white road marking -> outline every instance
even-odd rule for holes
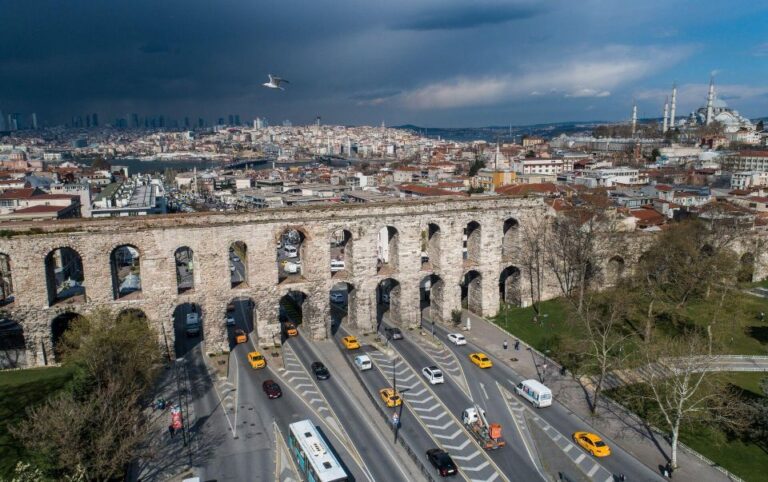
[[[471,440],[467,439],[460,445],[451,445],[445,444],[442,446],[446,449],[460,451],[467,447],[466,446],[470,444]]]
[[[585,455],[585,454],[582,453],[573,461],[578,464],[587,457]]]
[[[588,477],[592,477],[599,469],[600,467],[596,462],[592,468],[591,468],[587,474]]]
[[[479,451],[476,450],[471,454],[467,456],[462,456],[452,455],[451,457],[455,460],[465,461],[465,462],[473,459],[481,455]]]
[[[481,464],[477,466],[473,467],[462,467],[462,470],[466,471],[470,471],[477,472],[483,469],[489,465],[489,461],[486,461]]]
[[[565,453],[569,452],[573,447],[573,445],[569,443],[563,450]]]
[[[454,424],[453,420],[449,421],[443,425],[425,424],[428,427],[432,429],[439,430],[444,430]]]
[[[484,384],[483,383],[479,383],[480,387],[486,399],[489,399],[489,397]]]
[[[450,435],[435,434],[435,437],[440,438],[446,440],[452,440],[459,436],[462,432],[461,430],[457,430],[456,432]]]

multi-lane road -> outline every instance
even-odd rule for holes
[[[199,341],[184,339],[185,364],[195,387],[191,402],[194,419],[191,432],[201,453],[192,462],[202,478],[221,480],[274,480],[276,427],[285,435],[290,422],[309,418],[323,433],[354,480],[385,481],[435,480],[440,478],[427,459],[426,451],[437,446],[450,452],[459,469],[459,477],[471,481],[553,480],[552,467],[577,467],[574,480],[613,481],[621,473],[629,480],[663,480],[652,470],[630,455],[612,440],[603,437],[613,450],[610,457],[595,459],[571,442],[571,433],[582,430],[594,431],[587,423],[556,402],[550,407],[535,410],[514,393],[514,386],[522,379],[507,365],[496,359],[491,369],[482,370],[470,362],[468,354],[483,349],[471,344],[456,346],[448,341],[446,329],[438,325],[433,336],[406,331],[402,340],[367,342],[358,350],[347,350],[339,340],[349,333],[343,326],[336,331],[332,341],[312,342],[303,333],[286,341],[279,364],[254,371],[247,362],[247,352],[254,350],[253,340],[232,347],[228,380],[221,386],[208,375]],[[502,424],[506,446],[494,451],[484,451],[460,421],[462,411],[477,404],[485,411],[490,422]],[[406,402],[398,408],[385,407],[377,392],[394,384]],[[247,303],[237,303],[234,314],[236,326],[248,331],[253,328]],[[430,385],[420,371],[427,366],[439,366],[447,379],[444,384]],[[282,399],[268,400],[261,387],[267,379],[276,380],[284,390]],[[353,356],[364,353],[372,357],[373,369],[361,373],[353,366]],[[317,380],[310,365],[319,360],[328,367],[332,376],[326,380]],[[548,437],[556,448],[545,451],[538,450],[534,429]],[[390,420],[395,413],[399,419],[396,443]],[[335,304],[333,318],[341,318],[344,304]],[[399,444],[404,444],[413,455],[409,457]],[[216,440],[216,444],[201,444],[205,439]],[[184,312],[175,314],[183,321]],[[546,463],[540,459],[546,453]]]

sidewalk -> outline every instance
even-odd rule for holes
[[[471,331],[463,332],[469,340],[503,361],[522,377],[541,380],[543,375],[545,384],[552,390],[555,399],[576,415],[610,438],[618,442],[627,452],[658,473],[658,467],[666,464],[667,460],[666,456],[671,453],[670,447],[664,438],[652,432],[634,415],[626,412],[618,405],[604,399],[600,404],[597,417],[591,415],[584,388],[575,380],[568,375],[561,376],[559,372],[560,367],[556,362],[529,348],[524,342],[520,341],[520,351],[514,350],[515,337],[488,321],[465,310],[462,319],[471,316]],[[678,461],[680,468],[674,472],[674,480],[689,482],[714,481],[727,481],[732,480],[719,470],[680,447],[678,447]],[[501,343],[507,339],[510,347],[505,351]],[[546,365],[546,374],[542,369]]]

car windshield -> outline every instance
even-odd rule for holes
[[[489,359],[486,357],[480,357],[480,360],[484,362],[488,361]]]
[[[603,442],[599,440],[594,442],[595,446],[600,447],[604,447],[606,444]]]
[[[443,452],[444,453],[438,453],[436,457],[438,462],[442,465],[452,465],[452,461],[450,457],[447,453]]]
[[[261,355],[256,355],[258,356],[254,356],[253,359],[259,361],[257,360],[262,360],[265,358]]]

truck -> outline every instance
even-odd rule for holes
[[[466,409],[462,413],[462,421],[467,429],[485,450],[495,450],[505,446],[506,442],[502,437],[502,428],[501,424],[495,423],[489,423],[486,417],[485,412],[481,407],[475,405]]]
[[[186,324],[185,322],[186,334],[188,336],[196,336],[200,334],[200,319],[198,313],[190,313],[186,315]]]

